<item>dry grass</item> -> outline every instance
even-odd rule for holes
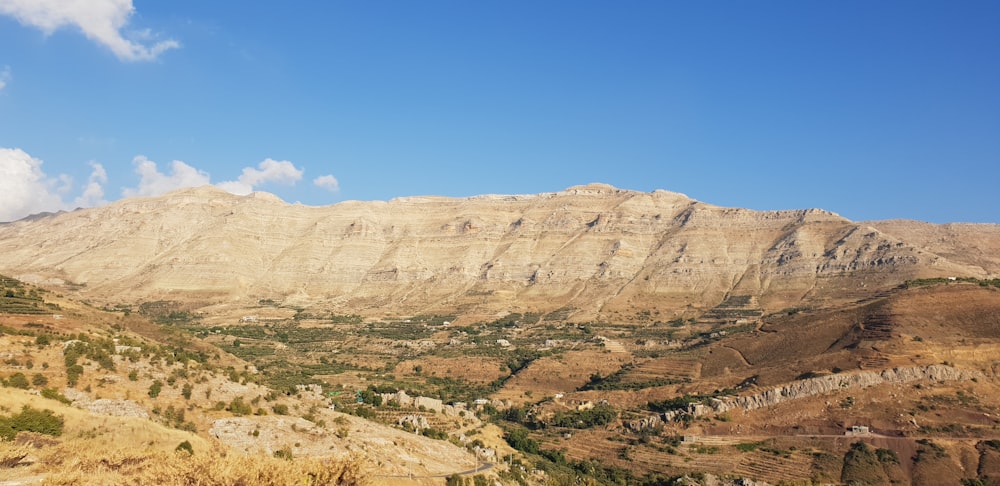
[[[225,485],[229,486],[267,484],[279,485],[366,484],[368,475],[361,459],[352,457],[332,460],[297,458],[290,461],[263,454],[246,455],[229,452],[201,437],[138,418],[99,416],[18,390],[4,389],[0,404],[0,409],[16,409],[25,404],[38,408],[53,409],[66,419],[66,429],[62,437],[57,438],[21,433],[16,442],[0,442],[0,480],[32,478],[44,478],[43,484],[62,485],[133,485],[152,484],[175,485]],[[173,451],[182,440],[192,444],[193,454]]]
[[[8,441],[0,440],[0,469],[7,469],[16,467],[22,464],[22,461],[30,454],[32,447],[26,444],[17,444],[12,441]]]
[[[47,476],[43,484],[84,486],[93,485],[143,485],[147,484],[208,486],[273,485],[368,485],[368,475],[359,459],[335,460],[303,459],[288,460],[259,455],[250,456],[233,454],[209,453],[191,455],[185,452],[166,452],[159,450],[135,450],[97,451],[80,448],[80,444],[66,443],[47,452],[37,468]]]

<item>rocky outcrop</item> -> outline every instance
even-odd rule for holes
[[[84,408],[94,413],[105,415],[149,418],[148,413],[137,403],[131,400],[98,399],[84,405]]]
[[[143,407],[133,400],[119,399],[92,399],[88,393],[72,388],[64,388],[63,395],[72,401],[72,405],[78,408],[84,409],[96,414],[114,416],[149,418],[149,415]]]
[[[423,415],[415,414],[401,416],[397,421],[398,425],[405,428],[409,428],[418,432],[430,428],[430,426],[427,420]]]
[[[905,383],[922,380],[945,381],[958,381],[981,377],[981,373],[963,370],[943,365],[932,365],[924,367],[892,368],[878,372],[845,373],[805,379],[772,388],[760,393],[732,398],[713,399],[709,407],[691,409],[695,415],[703,415],[709,413],[722,413],[736,409],[748,411],[769,407],[792,400],[848,389],[872,387],[888,383]]]
[[[624,426],[630,431],[637,433],[647,430],[653,430],[663,425],[663,421],[659,415],[649,415],[644,417],[630,420],[624,421]]]
[[[236,196],[211,187],[183,190],[159,197],[128,199],[104,206],[0,225],[0,272],[32,282],[59,283],[89,299],[119,303],[161,300],[255,303],[264,298],[292,305],[321,305],[335,312],[358,314],[410,314],[461,309],[487,312],[570,309],[583,313],[614,310],[673,309],[689,305],[707,311],[732,295],[753,296],[763,309],[784,308],[810,298],[854,298],[914,277],[952,275],[984,276],[987,269],[954,262],[867,225],[855,223],[824,210],[762,211],[716,207],[665,190],[645,193],[592,184],[546,194],[461,198],[422,197],[370,202],[351,201],[324,207],[293,206],[264,195]]]

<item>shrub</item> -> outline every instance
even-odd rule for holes
[[[899,460],[896,452],[890,449],[879,448],[875,450],[876,457],[878,458],[879,462],[893,464],[899,464]]]
[[[32,384],[36,386],[46,386],[48,383],[48,379],[43,375],[37,372],[32,378]]]
[[[368,389],[361,392],[361,397],[364,403],[370,404],[376,406],[382,406],[382,397],[373,390],[372,389]]]
[[[175,449],[175,451],[184,451],[193,456],[194,452],[193,447],[189,441],[185,440],[178,445]]]
[[[83,367],[80,365],[74,364],[67,367],[67,382],[70,387],[74,387],[78,382],[84,371]]]
[[[443,440],[447,440],[450,436],[444,431],[432,428],[427,428],[421,432],[424,436],[432,439]]]
[[[517,428],[506,432],[504,438],[507,443],[513,448],[520,451],[530,453],[537,454],[539,449],[539,445],[537,441],[529,437],[527,429]]]
[[[751,452],[757,449],[762,444],[759,442],[750,442],[748,443],[739,443],[735,445],[736,449],[742,452]]]
[[[598,405],[588,410],[564,412],[557,412],[553,420],[553,425],[563,427],[586,428],[608,424],[617,418],[617,412],[611,405]]]
[[[288,406],[285,404],[276,404],[272,406],[272,410],[275,414],[280,415],[287,415],[289,411]]]
[[[41,391],[41,396],[45,398],[55,400],[63,403],[68,405],[73,402],[60,393],[54,388],[43,388]]]
[[[23,389],[28,389],[30,385],[26,376],[22,373],[18,372],[10,376],[7,381],[7,385],[11,387]]]
[[[56,416],[53,411],[47,409],[41,410],[25,405],[22,409],[20,413],[9,417],[4,417],[0,416],[0,439],[13,440],[16,436],[18,432],[26,431],[55,436],[59,436],[63,433],[64,419],[60,416]]]
[[[148,391],[148,395],[152,398],[157,398],[160,393],[162,389],[163,383],[159,380],[155,380],[151,385]]]
[[[232,400],[227,408],[229,411],[235,415],[249,415],[253,413],[252,407],[248,404],[244,402],[242,397],[237,397]]]

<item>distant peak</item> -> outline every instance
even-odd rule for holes
[[[205,185],[179,188],[159,195],[163,197],[184,196],[216,195],[228,194],[232,196],[232,194],[214,185],[207,184]]]
[[[566,189],[558,193],[560,195],[598,195],[621,194],[642,194],[642,192],[625,189],[621,189],[609,184],[603,183],[589,183],[589,184],[573,186]],[[656,196],[666,196],[677,197],[685,199],[692,199],[685,194],[661,189],[657,189],[650,193]]]
[[[285,203],[280,197],[271,193],[262,191],[257,191],[244,195],[235,194],[225,190],[217,186],[208,184],[199,186],[183,188],[168,192],[158,197],[170,199],[181,198],[215,198],[219,197],[244,198],[274,202]]]
[[[588,183],[590,184],[573,186],[562,192],[575,194],[594,193],[600,194],[607,193],[617,193],[623,191],[609,184],[601,183]]]
[[[278,196],[272,193],[261,191],[256,191],[244,197],[266,201],[278,203],[284,203],[285,201]]]

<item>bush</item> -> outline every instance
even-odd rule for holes
[[[41,391],[41,396],[45,398],[55,400],[63,403],[68,405],[73,402],[60,393],[54,388],[43,388]]]
[[[157,398],[160,393],[162,389],[163,383],[159,380],[155,380],[151,385],[149,389],[148,394],[151,398]]]
[[[70,387],[74,387],[78,382],[84,371],[83,366],[75,364],[67,367],[67,382]]]
[[[36,386],[46,386],[48,383],[48,379],[43,375],[37,372],[32,378],[32,384]]]
[[[370,404],[376,406],[382,406],[382,397],[371,388],[361,392],[361,397],[364,403]]]
[[[229,411],[235,415],[249,415],[253,413],[252,407],[248,404],[243,401],[242,397],[237,397],[232,400],[227,408]]]
[[[528,453],[537,454],[539,450],[539,445],[537,441],[529,437],[527,429],[517,428],[506,432],[504,438],[507,443],[513,448],[519,451]]]
[[[553,420],[553,425],[562,427],[587,428],[608,424],[617,418],[618,414],[616,410],[610,405],[598,405],[588,410],[564,412],[557,412]]]
[[[290,461],[293,459],[293,455],[292,451],[290,447],[287,446],[273,452],[274,457]]]
[[[47,409],[43,410],[35,409],[25,404],[20,413],[9,417],[0,416],[0,439],[13,440],[19,432],[26,431],[55,436],[59,436],[63,433],[64,419],[60,416],[56,416],[53,411]]]
[[[287,415],[289,411],[288,406],[285,404],[276,404],[272,406],[272,410],[275,414],[280,415]]]
[[[22,373],[18,372],[10,376],[7,381],[7,386],[15,388],[28,389],[30,385],[26,376]]]
[[[185,440],[178,445],[175,449],[175,451],[184,451],[193,456],[194,452],[193,447],[189,441]]]
[[[422,431],[421,434],[426,437],[433,439],[442,440],[447,440],[450,436],[444,431],[432,428],[427,428]]]

